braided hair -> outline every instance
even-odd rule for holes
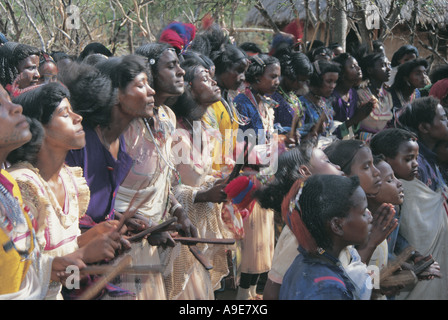
[[[266,54],[260,54],[258,55],[252,56],[249,58],[250,64],[245,74],[246,81],[251,84],[256,83],[259,78],[263,75],[267,67],[274,64],[279,64],[279,60],[277,58],[270,56]]]
[[[40,51],[38,48],[24,44],[9,41],[0,47],[0,84],[5,88],[8,84],[12,84],[18,75],[19,74],[18,67],[19,63],[23,60],[33,55],[40,56]]]
[[[297,77],[300,75],[308,77],[313,73],[313,66],[306,54],[300,52],[294,51],[289,48],[282,48],[284,49],[277,50],[274,56],[279,59],[281,70],[282,77],[285,77],[293,81],[297,80]]]
[[[333,244],[331,238],[328,234],[328,224],[332,218],[337,217],[343,218],[348,216],[350,210],[353,205],[351,198],[355,191],[360,185],[358,176],[350,177],[331,175],[313,175],[305,181],[298,203],[300,210],[300,217],[303,223],[318,247],[323,248],[331,248]],[[299,239],[299,243],[306,242]]]
[[[324,149],[324,152],[332,163],[339,165],[341,169],[347,176],[351,175],[351,167],[355,156],[361,148],[368,147],[363,141],[354,139],[352,140],[338,140],[332,143]]]

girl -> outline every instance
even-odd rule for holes
[[[111,58],[100,64],[104,73],[92,66],[84,64],[72,64],[62,75],[61,80],[70,90],[71,102],[75,111],[83,116],[83,124],[86,137],[86,144],[83,148],[69,151],[66,160],[67,164],[81,167],[85,178],[90,189],[91,199],[85,215],[81,218],[81,227],[86,230],[103,221],[114,220],[116,212],[114,208],[118,188],[128,173],[132,163],[132,158],[127,154],[123,134],[133,120],[138,118],[151,116],[154,105],[154,90],[149,86],[147,70],[144,58],[134,55],[129,55],[118,58]],[[109,66],[114,70],[113,76],[109,77],[107,72]],[[143,220],[138,220],[141,226],[148,226]],[[111,298],[110,291],[103,298]]]
[[[265,208],[271,208],[283,216],[285,224],[276,245],[271,269],[268,274],[268,277],[263,294],[263,300],[277,300],[281,284],[285,273],[298,253],[297,249],[299,244],[297,238],[291,230],[292,226],[285,210],[282,210],[281,205],[284,200],[288,198],[293,186],[304,181],[313,174],[326,174],[343,175],[340,167],[331,163],[323,151],[316,147],[316,142],[311,139],[292,149],[280,155],[279,160],[279,169],[276,174],[274,179],[266,185],[255,192],[254,196],[259,203]],[[360,262],[359,256],[354,248],[348,247],[341,252],[340,258],[345,268],[352,278],[357,280],[357,285],[364,290],[363,294],[363,298],[370,299],[370,290],[365,290],[365,280],[367,276],[365,265]],[[284,209],[289,209],[289,206],[285,206]]]
[[[448,265],[447,257],[444,253],[446,250],[448,222],[446,201],[447,197],[446,185],[440,173],[436,155],[433,151],[439,142],[446,141],[448,136],[447,117],[444,109],[439,103],[438,99],[431,97],[417,99],[406,107],[399,119],[400,124],[417,135],[418,155],[418,174],[417,179],[402,180],[405,197],[401,213],[400,232],[416,250],[425,255],[432,255],[433,259],[440,263],[440,272],[442,277],[429,281],[420,281],[413,287],[408,290],[402,290],[397,299],[447,299],[447,293],[445,289],[447,285]],[[401,163],[397,160],[396,164]]]
[[[20,191],[17,183],[7,171],[2,169],[0,173],[0,202],[2,206],[0,213],[0,241],[2,249],[0,253],[0,296],[1,300],[14,299],[18,300],[33,299],[44,299],[47,293],[50,281],[64,281],[68,275],[64,273],[68,266],[75,266],[81,269],[86,265],[78,255],[79,251],[63,257],[54,257],[39,253],[40,249],[36,239],[36,221],[30,211],[23,203]],[[11,102],[10,96],[0,84],[0,162],[5,164],[7,156],[10,152],[30,141],[32,137],[27,120],[22,114],[22,107]]]
[[[304,108],[295,92],[299,91],[303,92],[309,88],[307,84],[310,76],[313,71],[313,67],[307,56],[303,53],[295,52],[288,48],[288,49],[277,50],[275,56],[280,60],[282,78],[279,86],[276,92],[270,97],[279,103],[278,108],[274,109],[274,125],[280,126],[279,132],[284,134],[289,133],[294,136],[294,132],[291,132],[291,127],[294,117],[299,117],[303,122],[304,112]],[[301,128],[301,123],[297,125]]]
[[[358,176],[361,186],[366,194],[367,198],[374,197],[379,193],[382,184],[379,170],[374,166],[372,154],[370,148],[361,141],[357,140],[340,140],[333,143],[324,150],[331,162],[339,165],[344,173],[348,176]],[[372,231],[367,242],[361,246],[356,247],[364,263],[368,264],[374,251],[388,236],[397,226],[398,222],[394,217],[394,211],[387,205],[383,205],[377,211],[373,213]],[[387,244],[385,249],[387,250]]]
[[[32,142],[27,144],[11,153],[7,159],[14,165],[8,170],[16,180],[22,193],[23,201],[34,214],[38,224],[37,240],[44,253],[51,256],[61,256],[75,252],[79,247],[83,248],[97,236],[102,234],[101,228],[108,230],[109,236],[103,238],[103,243],[96,243],[97,254],[84,257],[86,264],[113,258],[115,249],[119,247],[119,236],[112,225],[105,225],[99,226],[81,235],[79,227],[79,219],[85,212],[88,205],[90,192],[80,169],[68,167],[64,164],[66,155],[69,150],[82,148],[85,144],[84,132],[81,123],[82,118],[73,112],[68,101],[69,93],[67,89],[58,83],[43,86],[34,90],[24,93],[13,101],[22,105],[24,114],[34,119],[31,126],[33,137]],[[50,286],[46,299],[61,299],[61,283],[53,282]]]
[[[221,133],[222,141],[222,147],[220,157],[214,155],[214,159],[213,169],[226,172],[230,172],[234,161],[234,152],[236,144],[236,137],[239,126],[245,124],[245,120],[236,109],[233,99],[244,84],[245,80],[245,73],[249,65],[248,57],[242,49],[235,45],[230,43],[229,39],[224,30],[215,24],[202,33],[198,34],[192,42],[190,49],[212,59],[213,65],[210,70],[210,74],[215,78],[221,91],[221,99],[210,106],[204,115],[204,120],[207,124]]]
[[[302,226],[302,231],[299,241],[299,249],[300,253],[295,259],[285,275],[280,291],[279,299],[284,300],[352,300],[359,299],[353,282],[341,266],[338,257],[343,249],[350,245],[363,245],[367,240],[371,227],[372,217],[367,207],[367,199],[357,177],[344,177],[333,175],[316,175],[308,178],[304,185],[298,202],[293,203],[294,208],[297,212],[295,220]]]

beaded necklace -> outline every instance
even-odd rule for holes
[[[292,92],[289,93],[289,94],[284,91],[282,87],[278,87],[279,92],[287,101],[294,110],[299,119],[299,126],[301,126],[301,119],[303,118],[304,112],[303,106],[300,100],[297,96],[297,95]]]

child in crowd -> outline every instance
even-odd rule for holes
[[[361,245],[367,242],[371,228],[372,217],[367,207],[367,196],[361,187],[359,178],[333,175],[316,175],[308,178],[304,185],[298,202],[294,202],[294,209],[298,213],[293,216],[302,229],[299,240],[299,254],[285,274],[281,288],[279,298],[283,300],[352,300],[359,299],[355,285],[342,267],[338,257],[342,250],[349,245]]]
[[[373,154],[382,154],[402,184],[404,197],[399,213],[400,224],[398,235],[392,237],[389,243],[390,252],[398,254],[411,244],[416,250],[416,252],[410,261],[415,263],[423,259],[426,255],[431,255],[435,261],[446,261],[446,257],[443,253],[446,241],[446,202],[441,191],[434,192],[420,180],[419,165],[424,160],[419,153],[419,142],[415,134],[404,129],[394,128],[377,133],[372,139],[371,146]],[[404,290],[396,297],[400,299],[438,299],[446,297],[446,292],[441,289],[447,281],[437,278],[431,281],[419,281],[416,286],[408,290]],[[435,263],[425,273],[431,279],[435,276],[446,274],[446,266]]]
[[[314,174],[322,174],[343,175],[340,167],[331,163],[323,151],[317,147],[317,140],[311,139],[303,142],[297,147],[279,156],[279,169],[275,175],[275,179],[255,193],[255,197],[263,207],[274,209],[278,214],[281,211],[286,224],[283,228],[276,245],[272,264],[272,268],[268,274],[268,277],[263,294],[263,300],[277,300],[283,279],[285,273],[295,258],[300,253],[297,249],[299,245],[298,240],[290,226],[294,229],[290,224],[290,219],[287,218],[288,210],[282,210],[282,198],[285,204],[283,209],[289,209],[288,198],[292,195],[295,199],[294,186],[301,183]],[[351,246],[342,250],[339,257],[347,273],[354,281],[359,288],[360,296],[363,299],[370,299],[371,290],[365,286],[367,275],[366,268],[355,249]]]
[[[363,142],[359,140],[340,140],[334,142],[324,150],[331,162],[339,165],[344,173],[348,176],[358,176],[362,187],[368,198],[375,197],[379,192],[382,184],[379,170],[374,166],[372,154],[370,148]],[[394,217],[394,210],[388,205],[384,203],[377,211],[373,213],[372,231],[369,236],[369,241],[364,245],[356,247],[364,263],[368,264],[374,251],[375,251],[380,244],[387,252],[387,245],[384,241],[397,226],[398,222]]]

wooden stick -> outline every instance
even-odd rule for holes
[[[139,233],[135,235],[128,238],[127,240],[131,242],[136,242],[140,240],[145,236],[151,233],[153,233],[163,231],[167,228],[171,227],[170,225],[178,220],[175,216],[155,226],[151,227],[150,227]]]
[[[412,247],[407,247],[401,254],[397,256],[397,258],[388,265],[388,266],[381,270],[380,277],[380,283],[381,283],[390,276],[401,267],[401,265],[409,259],[415,251],[416,250]]]
[[[231,245],[235,243],[235,239],[228,239],[208,238],[203,238],[183,237],[175,237],[174,240],[183,244],[188,245],[193,245],[199,243],[219,244],[226,245]]]
[[[381,281],[381,286],[383,287],[387,287],[406,286],[411,284],[415,284],[418,280],[417,277],[413,271],[409,270],[402,270],[397,273]]]
[[[194,245],[189,245],[189,249],[190,251],[195,257],[204,267],[206,270],[210,270],[214,268],[213,267],[207,258],[199,249],[199,248]]]
[[[120,273],[125,274],[139,274],[156,273],[161,272],[163,268],[162,265],[143,265],[139,266],[129,266],[122,269]],[[110,273],[115,266],[105,265],[99,265],[97,266],[89,266],[81,270],[81,273],[90,275],[105,274]]]
[[[123,268],[124,269],[132,263],[132,258],[130,255],[126,255],[117,265],[112,267],[109,273],[102,277],[99,281],[95,283],[89,288],[87,290],[78,300],[90,300],[97,296],[98,294],[107,284],[110,281],[115,277],[122,272]]]

